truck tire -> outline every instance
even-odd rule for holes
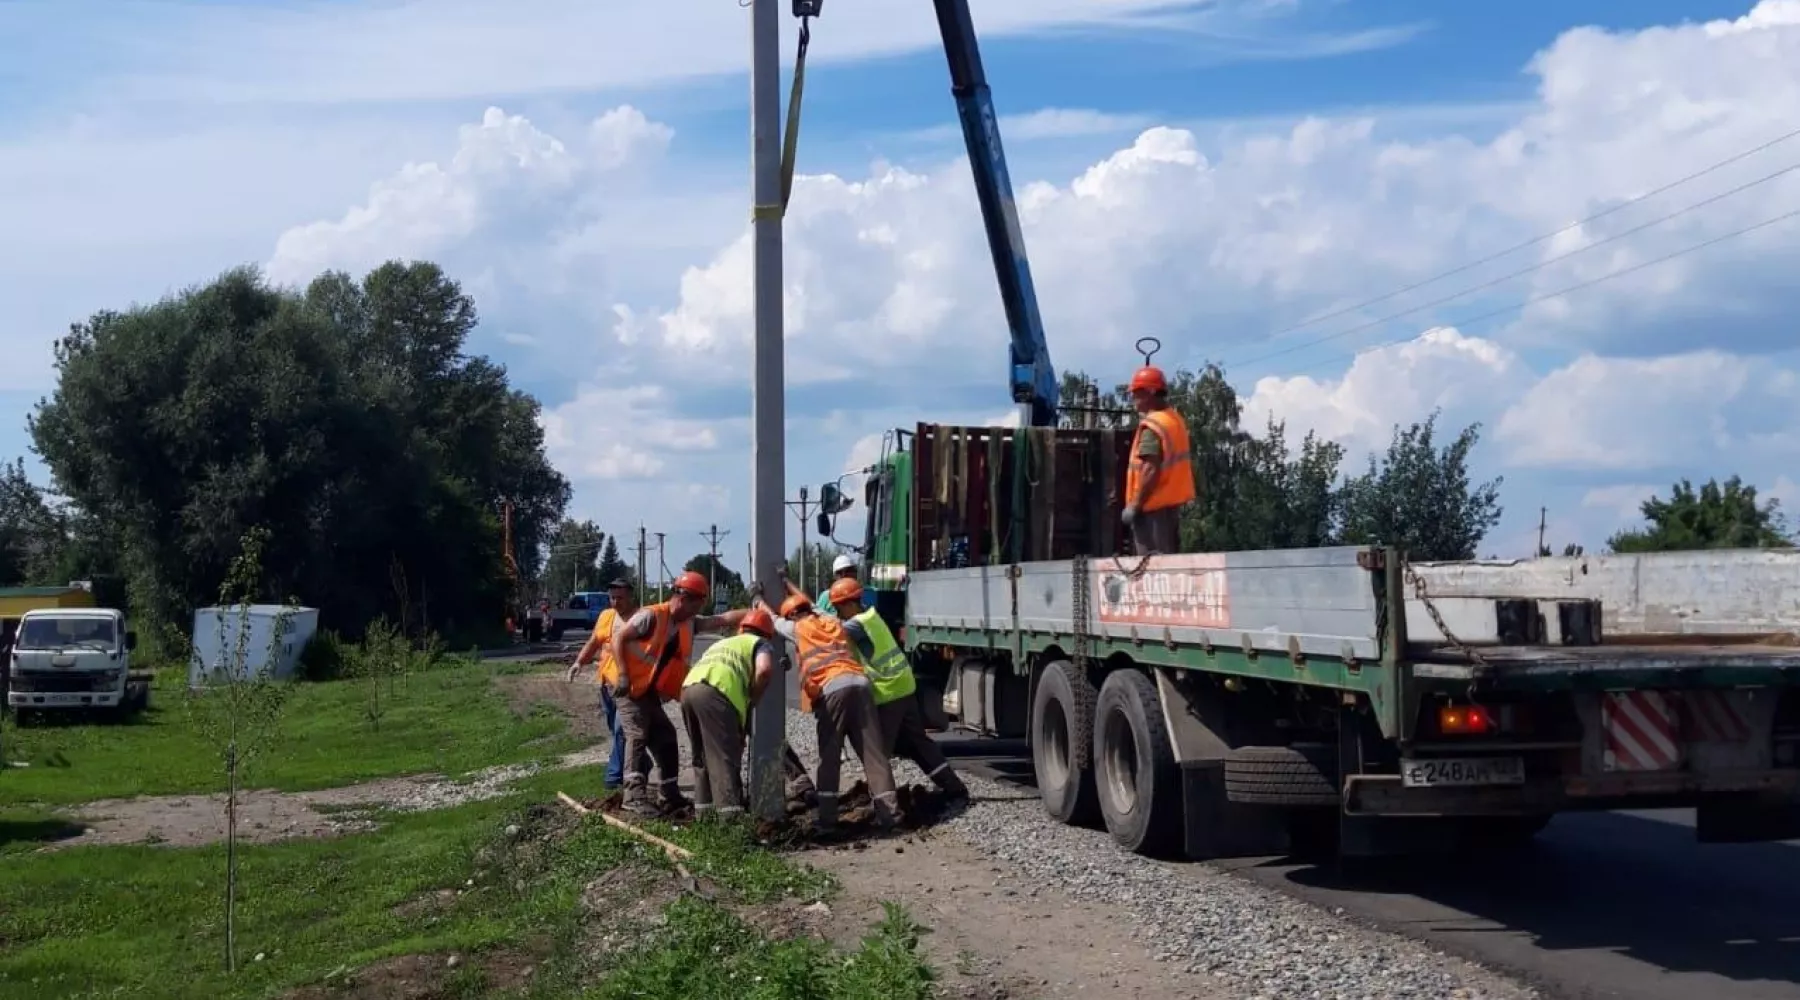
[[[1094,775],[1092,745],[1094,706],[1098,695],[1089,679],[1069,661],[1054,661],[1041,672],[1032,703],[1030,741],[1036,782],[1047,813],[1060,822],[1073,825],[1093,825],[1099,817]]]
[[[1338,784],[1338,757],[1336,746],[1322,743],[1298,743],[1285,747],[1251,746],[1234,749],[1225,760],[1224,777],[1228,801],[1249,804],[1298,807],[1339,806],[1342,800]]]
[[[1155,683],[1142,672],[1127,669],[1110,673],[1099,691],[1094,722],[1095,777],[1100,809],[1109,832],[1117,844],[1133,852],[1155,857],[1166,856],[1181,843],[1181,778],[1163,719]]]

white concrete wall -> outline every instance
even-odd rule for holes
[[[1431,595],[1470,597],[1578,597],[1601,600],[1607,634],[1800,631],[1800,551],[1712,550],[1650,554],[1561,557],[1527,560],[1415,564]]]

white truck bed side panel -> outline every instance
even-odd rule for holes
[[[1526,560],[1414,564],[1434,597],[1576,597],[1597,599],[1603,604],[1604,628],[1608,634],[1676,633],[1734,633],[1800,630],[1800,551],[1708,550],[1687,552],[1545,558]]]

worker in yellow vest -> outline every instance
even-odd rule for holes
[[[611,655],[611,635],[618,623],[629,620],[637,611],[636,595],[630,583],[623,579],[615,579],[608,584],[609,606],[601,612],[589,637],[577,655],[565,678],[572,683],[580,670],[590,663],[597,661],[596,678],[600,688],[600,704],[612,741],[604,778],[604,788],[608,793],[622,787],[625,761],[625,739],[619,722],[613,688],[617,681],[617,662]],[[638,761],[638,770],[648,769],[648,760]]]
[[[1192,467],[1189,431],[1182,416],[1168,404],[1168,384],[1161,369],[1147,364],[1135,372],[1128,387],[1134,407],[1141,418],[1131,448],[1132,457],[1127,476],[1122,521],[1131,534],[1135,552],[1140,555],[1178,552],[1181,507],[1197,497]]]
[[[716,809],[721,816],[743,812],[745,799],[742,775],[743,756],[751,707],[758,702],[779,670],[773,640],[776,634],[771,616],[765,610],[753,609],[740,622],[739,635],[716,642],[688,672],[680,696],[680,709],[689,738],[696,812]]]
[[[662,703],[679,699],[688,669],[695,631],[717,631],[737,625],[748,612],[740,610],[713,616],[698,615],[710,592],[706,578],[690,570],[677,577],[668,601],[644,607],[611,633],[611,650],[619,669],[614,688],[619,720],[625,737],[624,806],[643,815],[679,811],[690,805],[679,791],[679,749],[677,733]],[[648,774],[640,754],[647,753],[659,773],[659,796],[654,804],[648,799]]]
[[[843,745],[847,739],[861,761],[874,806],[876,825],[890,827],[898,820],[898,800],[870,681],[839,619],[819,613],[809,598],[781,573],[789,594],[782,604],[775,628],[796,647],[800,674],[801,710],[814,714],[820,758],[814,787],[818,801],[816,827],[827,831],[836,826]],[[759,595],[757,605],[768,610]]]
[[[836,580],[829,589],[829,599],[861,659],[871,683],[884,738],[884,750],[891,759],[897,752],[911,760],[956,804],[967,800],[969,791],[936,742],[927,734],[917,695],[917,683],[910,661],[887,625],[874,608],[863,609],[864,589],[854,577]]]

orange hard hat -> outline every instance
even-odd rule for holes
[[[792,595],[784,600],[780,608],[780,615],[786,619],[791,619],[801,614],[812,610],[812,601],[803,595]]]
[[[848,602],[858,602],[862,599],[863,589],[859,581],[852,577],[844,577],[834,581],[828,589],[828,599],[833,604]]]
[[[772,638],[775,632],[773,619],[768,612],[760,608],[752,608],[739,623],[739,634],[752,633],[767,638]]]
[[[694,571],[685,571],[678,576],[674,582],[673,589],[703,600],[708,596],[709,588],[705,577]]]
[[[1141,391],[1160,392],[1167,392],[1167,382],[1164,374],[1161,369],[1154,366],[1146,365],[1135,372],[1129,384],[1129,390],[1133,392]]]

